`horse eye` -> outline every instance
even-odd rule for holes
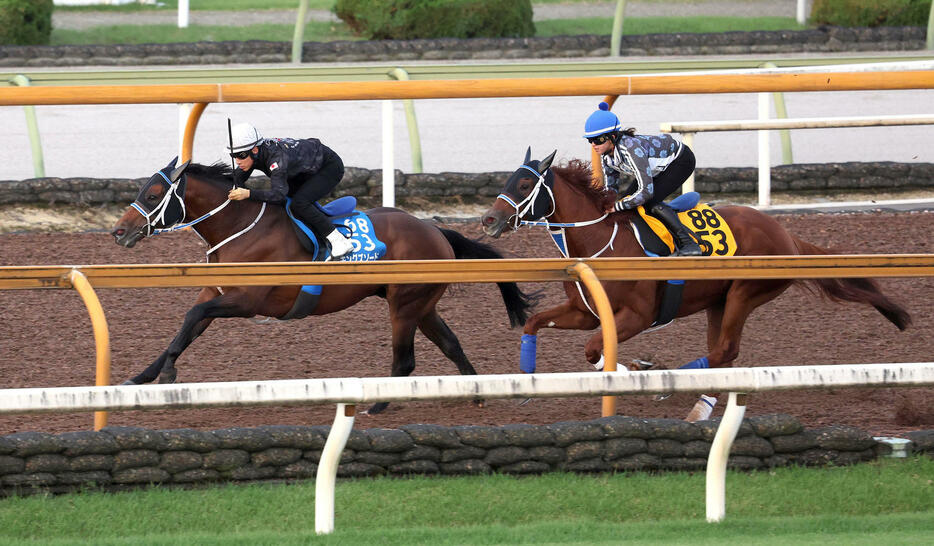
[[[147,200],[153,202],[157,200],[158,198],[158,196],[154,194],[151,194],[147,196]]]

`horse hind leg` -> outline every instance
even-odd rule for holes
[[[736,281],[728,293],[725,304],[713,306],[708,309],[708,355],[683,366],[681,368],[712,368],[729,367],[738,357],[742,332],[746,321],[753,310],[781,294],[791,284],[786,281],[765,282],[761,281]],[[687,416],[686,421],[693,422],[709,418],[717,401],[715,396],[702,395]]]
[[[419,322],[418,327],[423,334],[442,351],[445,356],[455,364],[462,375],[476,375],[477,373],[465,354],[457,337],[435,310],[434,310]],[[477,398],[472,401],[478,407],[483,407],[484,399]]]
[[[414,338],[416,325],[413,320],[400,318],[397,313],[393,313],[391,319],[393,327],[392,333],[393,358],[390,377],[405,377],[411,374],[415,367]],[[365,415],[373,415],[383,412],[388,406],[389,402],[377,402],[361,413]]]

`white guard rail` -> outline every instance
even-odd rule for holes
[[[704,122],[694,121],[660,123],[660,131],[666,133],[681,133],[683,142],[694,150],[694,135],[699,132],[734,131],[743,131],[754,130],[759,131],[758,164],[759,173],[758,180],[758,204],[761,208],[770,206],[771,170],[768,130],[864,127],[878,127],[934,124],[934,115],[886,116],[806,118],[768,119],[768,95],[760,92],[760,120],[733,120]],[[683,192],[694,191],[694,175],[693,172],[683,186]],[[762,104],[764,98],[765,108]]]
[[[337,413],[320,460],[316,483],[315,525],[318,535],[334,531],[334,489],[340,455],[352,429],[356,404],[383,401],[443,400],[614,395],[637,395],[685,392],[730,392],[729,401],[710,451],[707,468],[706,502],[707,521],[721,521],[725,515],[725,475],[729,451],[745,412],[745,393],[776,390],[841,388],[846,387],[913,387],[934,385],[934,363],[871,364],[691,370],[666,370],[639,372],[524,374],[387,378],[348,378],[155,385],[12,389],[0,390],[0,414],[45,412],[166,409],[209,407],[338,403]]]

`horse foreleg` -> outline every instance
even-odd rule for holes
[[[182,326],[169,346],[144,372],[127,382],[137,384],[149,382],[159,376],[161,383],[171,383],[175,381],[177,374],[174,364],[183,351],[199,336],[203,333],[215,318],[240,317],[247,317],[255,315],[251,306],[247,306],[242,292],[234,291],[218,296],[219,292],[213,288],[204,288],[197,298],[199,302],[187,312]]]
[[[528,319],[525,325],[520,352],[520,370],[527,373],[533,373],[536,368],[537,333],[540,329],[545,328],[588,330],[595,328],[599,322],[590,312],[579,309],[569,300],[562,304],[534,315]]]
[[[614,320],[617,337],[617,344],[622,343],[646,329],[651,323],[652,320],[630,307],[623,307],[614,314]],[[598,332],[589,339],[586,345],[585,351],[588,361],[592,364],[597,363],[602,356],[604,351],[602,332]]]

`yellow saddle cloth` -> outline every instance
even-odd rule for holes
[[[693,208],[678,213],[679,220],[693,232],[702,250],[704,255],[733,256],[737,250],[737,245],[731,229],[725,220],[713,208],[706,204],[699,204]],[[670,252],[674,252],[675,246],[672,235],[662,222],[646,212],[642,205],[637,208],[638,213],[645,223],[668,248]]]

